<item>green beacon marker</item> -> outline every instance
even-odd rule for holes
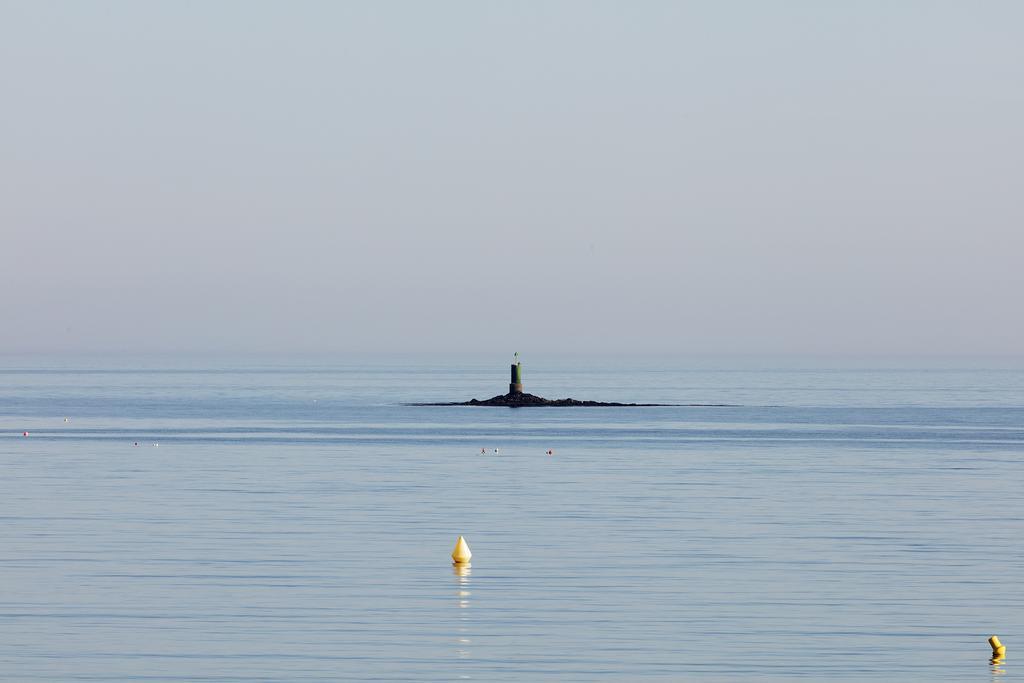
[[[514,356],[514,361],[511,367],[511,381],[509,387],[509,394],[523,394],[523,388],[521,376],[521,365],[518,359],[518,352],[516,352]]]

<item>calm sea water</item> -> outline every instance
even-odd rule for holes
[[[0,364],[0,674],[3,680],[301,681],[314,680],[676,680],[967,681],[1020,680],[1024,655],[1024,496],[1024,372],[1021,368],[849,369],[750,362],[741,367],[674,360],[542,360],[524,365],[526,389],[545,396],[645,402],[730,403],[736,407],[522,409],[409,407],[403,402],[484,398],[507,390],[506,359],[273,359],[3,357]],[[462,533],[475,553],[470,571],[455,573],[447,556]],[[990,666],[986,638],[997,632],[1009,649],[1005,664]]]

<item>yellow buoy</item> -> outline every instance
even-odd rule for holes
[[[1006,649],[997,636],[993,635],[988,640],[993,652],[993,658],[1001,658],[1005,656]]]
[[[460,535],[453,551],[451,555],[453,563],[457,565],[468,564],[472,556],[470,549],[463,536]]]

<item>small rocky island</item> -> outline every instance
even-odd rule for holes
[[[461,402],[419,403],[408,404],[416,406],[447,406],[524,407],[646,407],[669,406],[677,404],[632,403],[604,402],[585,400],[579,400],[571,398],[557,399],[549,399],[523,392],[521,365],[516,352],[514,361],[511,367],[511,380],[508,393],[504,395],[498,395],[486,400],[473,399]]]
[[[484,400],[473,399],[463,402],[435,403],[421,403],[413,405],[442,406],[489,406],[512,407],[598,407],[602,406],[611,407],[646,407],[675,405],[673,404],[654,404],[606,402],[568,398],[560,399],[548,399],[527,393],[511,393],[500,395]]]

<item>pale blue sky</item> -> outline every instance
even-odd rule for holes
[[[0,273],[0,350],[447,351],[915,354],[1012,354],[1024,349],[1024,203],[1024,2],[551,2],[496,3],[0,2],[0,233],[5,261]]]

